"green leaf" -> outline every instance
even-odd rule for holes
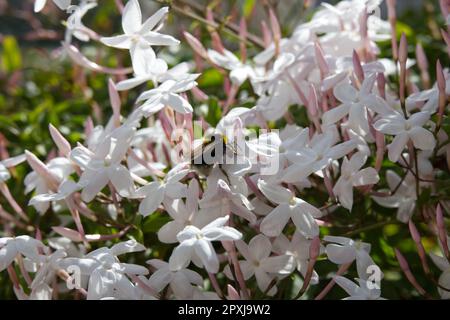
[[[1,67],[3,71],[10,73],[16,71],[22,67],[22,58],[21,54],[20,49],[16,40],[13,36],[5,36],[3,40],[2,52],[1,57]]]
[[[155,233],[164,225],[168,222],[170,221],[170,217],[167,215],[163,215],[159,213],[155,213],[145,218],[143,223],[142,230],[145,233]]]
[[[208,111],[206,116],[205,119],[208,123],[214,127],[217,125],[220,120],[222,116],[222,111],[217,98],[213,97],[211,97],[208,102]]]
[[[242,8],[243,14],[246,19],[248,19],[251,15],[253,11],[256,4],[256,0],[245,0],[243,5]]]
[[[200,77],[197,82],[198,82],[200,88],[211,87],[218,86],[222,85],[223,81],[223,77],[221,73],[218,70],[214,69],[210,69],[205,71],[204,71],[202,75]]]

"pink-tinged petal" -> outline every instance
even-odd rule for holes
[[[374,74],[371,74],[367,77],[365,79],[362,84],[360,91],[360,95],[363,96],[364,96],[371,93],[372,90],[375,83],[376,77],[376,73],[372,73]]]
[[[140,34],[143,35],[149,31],[153,30],[167,14],[169,12],[169,8],[167,7],[163,7],[156,12],[150,17],[142,24]]]
[[[166,189],[166,196],[173,199],[178,199],[186,196],[187,191],[187,187],[186,185],[179,182],[175,182],[173,183],[167,184]]]
[[[111,248],[111,253],[114,255],[121,255],[127,253],[137,252],[144,251],[145,247],[141,244],[134,240],[127,240],[129,241],[122,242],[117,244],[112,247]]]
[[[290,202],[293,197],[293,195],[291,191],[279,185],[270,184],[263,180],[258,180],[258,187],[265,196],[271,201],[277,204],[288,203]]]
[[[219,269],[219,262],[217,256],[211,243],[210,242],[203,239],[199,239],[196,243],[194,247],[195,253],[200,259],[207,271],[211,273],[217,273]]]
[[[353,187],[351,183],[347,180],[341,179],[339,179],[335,185],[333,189],[333,191],[337,197],[338,197],[339,201],[343,207],[351,211],[353,203]]]
[[[406,201],[404,200],[400,202],[400,205],[397,212],[397,219],[402,222],[404,223],[408,223],[408,222],[411,218],[414,212],[415,206],[415,199],[407,199]]]
[[[203,233],[205,238],[209,241],[213,241],[220,240],[225,241],[238,240],[242,238],[242,234],[234,228],[224,226],[226,227],[218,228],[210,228],[206,229]]]
[[[343,103],[345,103],[354,102],[358,96],[358,92],[354,87],[347,83],[343,82],[335,86],[334,90],[333,91],[336,98]]]
[[[71,0],[53,0],[54,3],[62,10],[67,10],[69,7],[71,3]]]
[[[122,81],[116,84],[116,89],[119,91],[125,91],[136,87],[152,79],[151,78],[150,76],[139,76],[134,78],[133,78]]]
[[[163,99],[163,103],[171,107],[176,111],[183,114],[192,113],[193,109],[189,102],[185,99],[183,98],[179,95],[171,93],[170,93]]]
[[[434,264],[443,272],[447,271],[445,270],[450,270],[450,262],[445,258],[441,256],[438,256],[433,253],[429,253],[430,257]]]
[[[122,27],[126,35],[131,35],[140,31],[142,24],[142,18],[141,9],[138,0],[129,0],[126,5],[123,11],[122,16]]]
[[[0,163],[1,164],[7,168],[14,167],[26,161],[26,155],[24,154],[23,154],[3,160]]]
[[[274,273],[284,275],[292,273],[296,266],[295,261],[295,260],[292,256],[286,255],[281,255],[279,256],[275,256],[266,258],[261,264],[260,266],[265,272],[270,273]]]
[[[305,202],[303,205],[305,207],[300,210],[296,210],[292,213],[291,218],[297,229],[297,231],[307,238],[313,238],[319,234],[319,228],[317,223],[311,214],[309,213],[311,205],[310,205]]]
[[[403,116],[397,113],[395,113],[386,116],[382,118],[374,123],[374,128],[382,133],[390,135],[397,135],[405,131],[406,120],[403,117]]]
[[[254,260],[259,261],[260,261],[265,258],[269,257],[270,253],[271,253],[272,245],[269,239],[265,236],[261,234],[259,234],[251,239],[248,246],[250,254],[253,258]]]
[[[421,127],[415,127],[409,131],[409,135],[412,141],[413,141],[414,147],[423,150],[432,150],[434,149],[436,145],[436,141],[433,134],[429,131]]]
[[[16,255],[17,255],[17,251],[14,247],[14,246],[7,246],[0,249],[0,272],[6,269],[14,260]]]
[[[154,272],[149,279],[148,284],[148,285],[154,289],[158,292],[162,291],[172,280],[172,274],[167,268],[163,268]]]
[[[281,204],[262,220],[260,227],[261,232],[270,237],[274,237],[280,235],[283,229],[289,220],[291,214],[291,210],[288,204]]]
[[[171,272],[172,271],[177,271],[185,268],[189,265],[193,252],[193,244],[196,240],[194,239],[190,241],[183,241],[180,245],[175,248],[169,260],[169,264]]]
[[[334,278],[335,282],[351,296],[353,297],[358,294],[359,288],[357,284],[350,280],[344,277],[340,276],[335,276]]]
[[[327,126],[335,123],[339,121],[347,115],[350,109],[350,104],[346,103],[343,104],[328,111],[324,113],[322,117],[322,121],[323,125]]]
[[[83,188],[81,196],[82,196],[83,201],[88,202],[92,201],[96,196],[107,184],[109,180],[106,170],[100,170],[88,179],[87,185]]]
[[[348,163],[348,172],[349,172],[353,173],[357,171],[366,163],[367,159],[367,155],[362,152],[358,152],[353,155]]]
[[[274,278],[273,276],[269,276],[262,268],[257,268],[255,271],[255,275],[259,289],[263,292],[265,292]],[[268,293],[268,295],[274,295],[277,291],[276,287],[273,287]]]
[[[349,263],[355,260],[356,256],[355,249],[352,247],[348,246],[344,246],[333,244],[328,244],[326,247],[326,252],[329,260],[334,263],[339,265]]]
[[[132,45],[132,41],[130,37],[127,35],[118,35],[120,36],[107,37],[103,37],[99,40],[107,46],[108,46],[120,49],[130,49]]]
[[[379,177],[377,171],[373,168],[366,168],[361,170],[352,176],[353,186],[359,186],[370,185],[375,184],[379,182]]]
[[[174,274],[173,278],[170,284],[170,288],[173,290],[174,296],[178,299],[192,299],[194,290],[192,285],[190,284],[189,280],[184,274],[184,273],[178,272]]]
[[[359,103],[357,104],[353,104],[350,109],[349,114],[348,123],[350,128],[351,128],[356,132],[364,136],[370,133],[366,108],[365,108]]]
[[[399,160],[400,156],[409,140],[409,135],[406,133],[401,133],[394,138],[390,145],[388,145],[388,154],[389,160],[393,162],[397,162]]]
[[[35,0],[34,7],[34,12],[37,12],[35,13],[42,11],[43,8],[45,7],[47,0]]]
[[[108,171],[109,178],[116,190],[122,197],[129,197],[133,194],[134,188],[133,180],[130,173],[127,168],[122,165],[117,165],[109,168]]]
[[[349,153],[354,149],[355,149],[357,145],[355,141],[354,140],[350,140],[339,144],[335,146],[334,145],[326,155],[334,160],[340,159]]]
[[[418,112],[411,115],[412,116],[408,119],[408,123],[412,126],[410,127],[420,127],[424,126],[426,122],[430,119],[430,114],[427,112]]]
[[[169,35],[165,35],[155,32],[147,32],[143,37],[149,46],[170,46],[179,45],[180,41],[173,37]]]
[[[136,44],[132,44],[130,48],[130,52],[134,73],[138,75],[146,74],[150,71],[148,69],[149,64],[151,66],[156,58],[156,55],[153,49],[147,44],[143,42],[140,42]]]
[[[361,100],[362,104],[371,110],[381,115],[387,115],[393,113],[394,111],[384,99],[379,96],[373,94],[369,94],[362,97],[361,96]]]
[[[219,228],[224,226],[229,220],[229,216],[227,214],[227,216],[219,218],[216,219],[208,224],[204,227],[203,226],[202,230],[205,230],[213,228]]]
[[[90,276],[88,287],[88,291],[87,300],[97,300],[103,298],[108,291],[108,287],[107,285],[103,280],[103,278],[99,271],[100,270],[94,270],[92,274]]]
[[[149,272],[149,270],[145,267],[139,265],[126,263],[121,263],[121,267],[125,268],[124,269],[124,272],[129,275],[147,275]]]
[[[144,217],[149,215],[153,213],[158,207],[162,202],[164,198],[164,188],[162,188],[159,184],[159,186],[155,183],[156,184],[151,184],[151,189],[145,190],[149,192],[144,200],[140,203],[139,208],[139,213],[143,215]]]
[[[158,232],[158,240],[164,243],[176,243],[177,241],[177,234],[184,229],[185,225],[184,223],[177,221],[171,221],[162,226]]]
[[[235,242],[235,245],[238,250],[241,254],[246,260],[251,261],[253,260],[253,257],[251,252],[248,246],[244,241],[240,240]]]

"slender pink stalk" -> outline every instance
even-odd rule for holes
[[[110,101],[113,112],[113,119],[115,127],[120,127],[121,121],[121,117],[120,113],[121,107],[121,101],[120,96],[112,79],[109,79],[108,84],[108,88]]]
[[[376,144],[377,150],[376,148],[376,152],[375,171],[376,169],[378,173],[379,172],[382,166],[383,161],[385,152],[385,138],[383,134],[377,131],[376,132],[375,136],[376,140]]]
[[[426,295],[426,292],[420,284],[419,284],[414,276],[411,271],[409,265],[407,261],[398,249],[395,249],[395,254],[402,270],[408,280],[418,292],[422,295]]]
[[[421,72],[421,76],[422,84],[425,89],[428,89],[430,86],[430,76],[428,70],[429,66],[428,65],[428,61],[426,55],[422,46],[419,42],[416,46],[416,56],[419,68]]]
[[[408,45],[407,41],[406,36],[403,32],[402,34],[399,48],[399,52],[400,74],[400,99],[402,106],[403,109],[405,104],[406,98],[406,65],[408,53],[408,49],[407,48]]]
[[[239,34],[241,39],[240,44],[240,51],[241,57],[240,57],[242,62],[246,62],[247,58],[247,49],[246,45],[247,31],[247,25],[245,17],[242,17],[240,21],[240,23]]]
[[[425,250],[422,244],[420,234],[412,220],[410,220],[409,223],[409,227],[410,233],[416,245],[418,252],[422,265],[423,268],[426,274],[430,274],[430,270],[427,262]]]
[[[450,37],[449,32],[447,32],[442,29],[441,30],[441,34],[447,46],[447,52],[450,57]]]
[[[28,217],[25,213],[24,211],[14,198],[9,189],[6,183],[0,182],[0,191],[13,209],[24,221],[28,222],[30,221]]]
[[[334,276],[327,285],[315,298],[315,300],[322,300],[331,290],[334,287],[335,283]],[[347,263],[349,264],[344,264],[340,266],[335,276],[339,276],[345,273],[349,268],[352,264],[353,263]]]
[[[388,15],[388,19],[391,27],[391,41],[393,57],[394,61],[398,61],[398,53],[397,36],[396,23],[397,19],[396,14],[396,0],[387,0]]]
[[[269,18],[271,26],[274,41],[276,50],[276,55],[279,55],[280,51],[281,30],[278,20],[275,13],[271,7],[269,10]]]
[[[436,210],[436,223],[438,231],[438,236],[444,253],[447,258],[450,259],[449,245],[447,239],[447,235],[444,218],[442,208],[440,204],[438,204]]]
[[[446,84],[446,82],[442,66],[438,58],[436,65],[436,68],[437,84],[439,92],[439,101],[438,116],[436,129],[438,133],[441,126],[446,106],[447,106]]]
[[[261,28],[263,35],[263,41],[266,48],[269,47],[272,42],[272,36],[270,31],[268,27],[266,22],[264,21],[265,20],[261,21]]]
[[[377,78],[377,86],[380,96],[384,99],[386,99],[386,79],[383,73],[378,73]]]

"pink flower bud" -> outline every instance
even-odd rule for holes
[[[421,237],[414,223],[410,220],[408,224],[409,225],[409,229],[412,237],[414,241],[414,242],[419,243],[421,242]]]
[[[401,65],[406,69],[406,63],[408,56],[408,44],[406,36],[403,32],[400,40],[399,53],[399,60]]]
[[[311,83],[310,87],[308,101],[307,108],[309,112],[312,117],[316,117],[318,112],[318,100],[315,88]]]
[[[449,57],[450,55],[450,37],[448,33],[442,29],[441,28],[441,33],[444,40],[447,46],[447,50]]]
[[[396,18],[396,0],[387,0],[388,13],[388,17],[391,18]]]
[[[440,7],[442,14],[444,17],[445,19],[450,13],[450,2],[447,0],[440,0]]]
[[[228,299],[231,300],[241,300],[239,294],[236,289],[229,284],[227,286]]]
[[[275,42],[278,44],[281,38],[281,31],[279,23],[275,13],[272,9],[271,7],[269,10],[269,17],[272,30],[273,37]]]
[[[58,226],[54,226],[56,227],[52,227],[53,231],[60,235],[69,239],[75,242],[83,242],[83,238],[81,234],[77,231],[64,227]]]
[[[442,208],[441,208],[440,204],[438,204],[436,210],[436,223],[438,231],[438,236],[443,249],[446,256],[449,257],[449,250],[448,246],[446,229],[443,214]]]
[[[411,271],[409,265],[407,261],[398,249],[395,249],[395,254],[401,268],[408,280],[421,295],[425,295],[426,293],[425,291],[418,283]]]
[[[71,150],[71,148],[70,144],[58,130],[51,124],[49,124],[49,128],[50,134],[53,140],[58,148],[60,152],[63,156],[68,156]]]
[[[315,47],[315,53],[318,65],[321,72],[321,75],[322,79],[326,77],[327,76],[329,72],[329,68],[322,49],[319,43],[316,40]]]
[[[364,73],[358,53],[357,53],[355,49],[353,52],[353,63],[354,71],[357,77],[361,84],[364,80]]]
[[[56,192],[58,188],[58,184],[57,180],[56,180],[48,169],[47,166],[32,153],[25,149],[25,153],[27,161],[34,171],[44,179],[52,191]]]
[[[198,39],[196,38],[191,34],[186,31],[184,31],[183,34],[186,40],[193,50],[204,59],[208,59],[208,56],[207,51]]]
[[[446,86],[446,82],[442,66],[439,59],[438,58],[436,65],[436,69],[437,83],[439,91],[444,93],[445,96]]]
[[[119,127],[120,125],[120,116],[121,102],[119,94],[112,79],[109,79],[108,84],[109,95],[111,106],[112,106],[114,123],[115,127]]]
[[[247,37],[247,25],[246,20],[243,16],[240,21],[239,30],[239,34],[241,38],[240,45],[241,60],[244,62],[246,61],[247,57],[247,50],[245,41]]]
[[[419,43],[417,43],[416,48],[416,56],[419,68],[422,70],[427,70],[428,68],[428,61],[423,48],[421,44]]]

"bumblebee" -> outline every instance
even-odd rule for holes
[[[207,138],[203,139],[200,144],[194,147],[191,156],[190,162],[193,167],[197,169],[202,175],[207,176],[211,170],[215,166],[219,166],[223,172],[221,165],[228,163],[226,161],[233,158],[237,155],[237,149],[233,144],[229,143],[227,137],[221,134],[215,134]]]

